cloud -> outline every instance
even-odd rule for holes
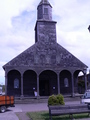
[[[57,23],[57,37],[59,44],[60,44],[67,49],[73,54],[77,57],[87,65],[90,67],[90,58],[89,53],[90,49],[89,44],[90,46],[90,34],[87,29],[90,23],[90,18],[89,14],[90,8],[90,1],[88,0],[84,1],[80,0],[64,0],[66,1],[61,0],[57,1],[57,2],[53,0],[53,4],[54,8],[53,6],[54,19],[56,19]]]
[[[32,44],[34,43],[34,30],[33,26],[32,21],[35,21],[35,16],[36,18],[35,14],[30,14],[33,13],[34,9],[33,2],[29,1],[31,0],[22,1],[22,5],[20,0],[16,2],[15,0],[8,0],[8,5],[10,2],[10,8],[6,8],[7,10],[3,11],[5,12],[7,11],[8,15],[7,13],[6,16],[1,16],[4,20],[5,18],[5,22],[2,20],[0,20],[1,23],[2,21],[2,28],[0,27],[1,32],[0,33],[0,38],[1,42],[0,47],[0,56],[4,56],[0,59],[4,60],[5,59],[5,61],[9,61],[11,57],[12,58],[15,57],[17,55],[28,47]],[[11,29],[10,26],[8,26],[7,19],[7,15],[11,24]],[[0,4],[4,4],[5,0]],[[7,24],[7,26],[4,27],[5,24]],[[30,45],[28,44],[29,42],[30,44]],[[11,7],[13,6],[14,8]],[[15,9],[17,10],[12,10]],[[33,33],[32,31],[33,29]],[[6,57],[6,59],[4,58]],[[30,34],[31,33],[33,34]]]
[[[87,0],[84,2],[82,2],[78,0],[64,0],[66,1],[61,0],[58,2],[54,1],[54,9],[53,7],[54,11],[54,15],[57,16],[55,15],[59,16],[58,23],[58,24],[61,28],[62,30],[67,31],[73,31],[82,30],[82,29],[87,23],[87,26],[89,21],[90,21],[89,13],[90,9],[89,4],[90,6],[90,1],[88,0]]]
[[[0,82],[2,81],[3,83],[4,79],[4,72],[2,68],[3,65],[7,63],[6,62],[10,61],[11,59],[15,57],[27,48],[32,44],[34,43],[34,30],[33,32],[31,31],[35,29],[33,27],[32,21],[35,21],[36,13],[36,4],[38,3],[34,1],[36,0],[2,0],[0,2]],[[34,13],[34,14],[31,13],[35,12]],[[30,34],[31,33],[33,34]]]
[[[6,27],[7,29],[12,27],[11,21],[12,23],[11,19],[12,21],[12,17],[20,15],[21,12],[25,10],[30,11],[31,11],[35,10],[34,1],[36,0],[4,0],[0,1],[0,28],[1,30],[5,30]]]
[[[6,63],[1,61],[0,62],[0,84],[5,84],[5,73],[3,69],[2,71],[2,65]]]

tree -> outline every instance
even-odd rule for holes
[[[5,85],[1,85],[0,83],[0,87],[2,87],[2,92],[5,92]]]

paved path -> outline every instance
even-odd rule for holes
[[[19,119],[22,120],[30,120],[30,119],[26,114],[26,112],[20,112],[16,113]]]
[[[8,111],[4,113],[0,113],[0,120],[19,120],[15,113],[12,111]]]

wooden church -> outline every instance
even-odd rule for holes
[[[77,87],[78,75],[81,70],[83,73],[86,68],[87,70],[87,66],[73,55],[63,47],[57,43],[56,32],[56,21],[52,21],[52,7],[48,0],[41,0],[41,1],[37,7],[37,19],[35,27],[35,44],[24,51],[2,67],[5,71],[5,89],[6,95],[13,95],[16,97],[37,97],[48,96],[54,94],[58,94],[60,93],[64,95],[70,95],[74,96],[75,93],[77,93]]]

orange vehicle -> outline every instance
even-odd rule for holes
[[[14,102],[14,96],[10,96],[2,95],[4,96],[0,96],[0,111],[1,113],[5,112],[8,107],[15,107]]]

